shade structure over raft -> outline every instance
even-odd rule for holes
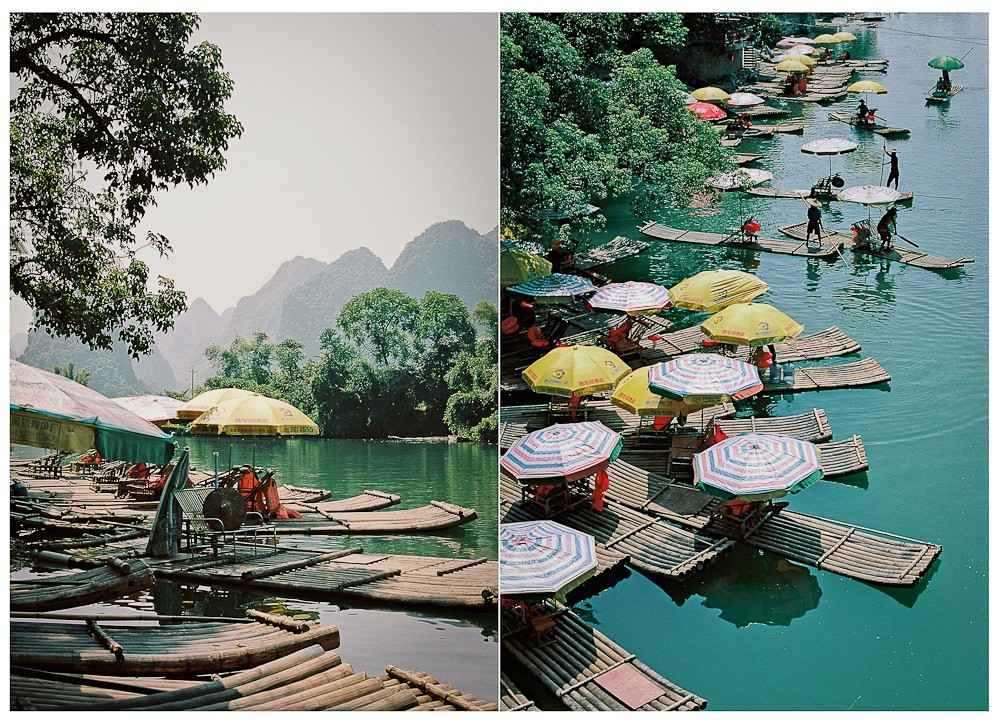
[[[558,304],[571,301],[574,297],[594,292],[598,289],[588,280],[577,276],[560,273],[553,273],[551,275],[508,287],[508,291],[515,294],[533,298],[535,303],[542,304]]]
[[[603,348],[595,346],[574,345],[567,347],[557,347],[530,365],[522,373],[522,377],[532,390],[538,393],[574,398],[590,395],[613,389],[622,378],[630,372],[630,367],[615,354]]]
[[[696,311],[715,312],[735,303],[748,302],[769,289],[768,284],[751,274],[736,270],[710,270],[701,272],[680,282],[669,290],[670,297],[676,306]]]
[[[10,442],[63,451],[82,452],[95,448],[103,459],[166,464],[173,454],[172,436],[165,434],[157,427],[97,392],[70,379],[12,360],[10,364]]]
[[[588,301],[592,308],[598,309],[623,312],[629,315],[654,314],[662,311],[670,306],[671,302],[668,290],[663,286],[647,282],[628,281],[607,284],[601,288]]]
[[[230,400],[251,395],[251,391],[235,388],[221,388],[207,391],[194,397],[177,410],[177,418],[184,420],[196,420],[200,415],[221,403]]]
[[[194,434],[263,435],[319,435],[318,426],[301,411],[288,403],[256,394],[250,394],[249,396],[226,401],[212,408],[201,415],[189,427],[189,431]]]
[[[574,481],[604,470],[617,458],[622,446],[621,436],[599,422],[557,424],[529,433],[513,443],[500,460],[501,473],[523,485],[558,484]]]
[[[612,394],[610,398],[611,403],[641,417],[652,416],[656,417],[673,416],[684,416],[696,409],[678,400],[674,400],[652,392],[649,386],[649,372],[652,366],[644,366],[632,372],[621,381]]]
[[[736,345],[759,346],[794,338],[802,332],[804,327],[786,314],[766,303],[739,303],[728,306],[702,323],[699,327],[705,335],[717,342]]]
[[[520,284],[551,275],[552,271],[552,264],[544,258],[520,249],[502,249],[500,253],[500,280],[501,288]]]
[[[184,401],[165,396],[147,394],[138,396],[128,396],[112,398],[113,402],[154,424],[175,420],[177,416],[177,411],[185,405]]]
[[[752,433],[729,438],[694,456],[694,472],[696,485],[705,492],[722,498],[756,501],[765,501],[800,491],[823,477],[818,448],[815,444],[788,436]]]
[[[683,355],[668,361],[654,365],[649,370],[650,389],[654,393],[695,406],[714,405],[731,400],[737,400],[749,397],[761,391],[763,387],[756,368],[748,363],[711,353],[700,353]]]
[[[533,601],[562,596],[594,575],[597,568],[596,544],[593,537],[550,520],[536,520],[500,525],[499,538],[500,588],[502,597]]]

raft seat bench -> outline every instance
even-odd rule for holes
[[[219,549],[231,540],[234,558],[237,553],[239,537],[251,537],[255,555],[257,552],[258,536],[266,537],[271,546],[277,545],[276,528],[275,524],[265,524],[261,513],[247,511],[247,518],[256,518],[257,524],[247,525],[231,530],[226,530],[222,521],[216,518],[206,517],[203,512],[205,500],[214,489],[213,487],[176,490],[173,494],[178,503],[184,517],[187,546],[189,551],[193,548],[192,539],[196,544],[199,538],[206,538],[214,555],[218,555]]]

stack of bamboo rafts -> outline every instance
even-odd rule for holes
[[[80,572],[73,572],[36,577],[11,579],[10,606],[12,610],[32,610],[38,612],[69,608],[117,598],[151,588],[154,583],[153,573],[143,561],[134,558],[127,561],[111,558],[102,566]]]
[[[338,653],[313,644],[277,659],[225,677],[199,681],[137,677],[122,679],[39,671],[14,666],[11,671],[11,709],[49,710],[82,709],[97,711],[122,710],[407,710],[496,710],[498,706],[462,693],[424,673],[400,671],[390,665],[385,676],[371,677],[344,663]]]

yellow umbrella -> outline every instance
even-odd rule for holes
[[[699,88],[691,93],[692,96],[701,101],[725,101],[730,98],[730,94],[720,88],[709,86],[707,87]]]
[[[801,333],[804,327],[779,310],[765,303],[743,303],[732,305],[717,313],[700,325],[702,332],[716,342],[735,345],[759,346],[796,337]]]
[[[767,284],[752,274],[735,270],[712,270],[701,272],[680,282],[669,290],[670,298],[675,306],[702,312],[715,312],[734,303],[748,302],[769,289]]]
[[[878,94],[886,94],[888,91],[886,87],[877,82],[869,80],[863,80],[850,84],[845,90],[850,93],[872,92]]]
[[[189,427],[189,431],[194,434],[261,435],[319,435],[318,426],[299,409],[285,402],[254,393],[250,393],[245,397],[225,401],[211,408],[198,417]]]
[[[819,44],[836,44],[841,41],[836,39],[833,35],[829,34],[823,34],[813,39],[813,42]]]
[[[500,281],[501,287],[508,287],[551,275],[552,271],[552,264],[544,258],[521,250],[513,249],[505,249],[500,251]]]
[[[692,406],[651,392],[649,388],[649,374],[650,366],[646,366],[629,373],[618,385],[609,399],[613,404],[629,412],[641,416],[684,416],[693,410]]]
[[[601,347],[576,345],[567,347],[557,347],[522,371],[522,377],[535,392],[564,397],[581,397],[611,390],[630,370],[629,366],[616,355]]]
[[[798,62],[808,67],[812,67],[816,65],[817,61],[807,56],[796,53],[784,57],[782,62],[786,62],[791,61]]]
[[[193,420],[198,418],[202,413],[223,402],[234,399],[251,395],[250,391],[234,388],[224,388],[206,391],[191,399],[176,411],[177,418],[183,420]]]
[[[795,60],[783,60],[774,66],[776,70],[786,72],[804,72],[809,69],[806,65]]]
[[[849,32],[845,31],[839,31],[831,36],[839,43],[843,43],[856,41],[857,37],[853,34]]]

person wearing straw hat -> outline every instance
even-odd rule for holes
[[[882,164],[888,164],[891,166],[889,175],[886,183],[886,187],[889,187],[892,182],[895,181],[895,189],[898,190],[899,178],[898,158],[896,148],[887,151],[884,145],[883,150],[884,154],[889,155],[889,161]]]
[[[811,235],[815,230],[817,242],[821,244],[822,238],[822,226],[821,203],[817,200],[813,198],[807,198],[806,202],[809,206],[807,213],[808,225],[807,224],[806,243],[808,247]]]
[[[870,111],[863,97],[862,99],[859,100],[858,115],[858,120],[859,124],[866,124],[868,116]]]

